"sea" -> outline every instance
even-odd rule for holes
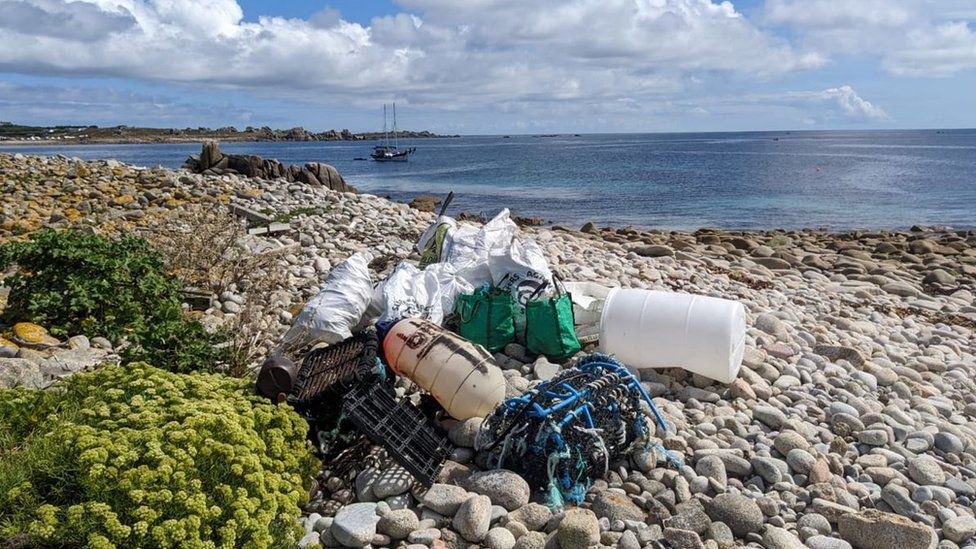
[[[359,191],[407,202],[419,194],[456,195],[448,214],[467,213],[491,216],[504,207],[521,216],[540,217],[555,224],[577,228],[587,221],[602,225],[682,230],[710,227],[746,230],[820,228],[829,230],[874,229],[906,229],[914,225],[945,226],[961,229],[976,227],[976,129],[959,130],[833,131],[475,136],[451,138],[400,140],[400,147],[417,147],[408,163],[378,163],[367,159],[375,141],[221,143],[224,152],[254,154],[288,163],[325,162],[334,165]],[[0,151],[97,159],[114,159],[141,166],[180,167],[189,154],[199,154],[200,144],[165,144],[0,146]]]

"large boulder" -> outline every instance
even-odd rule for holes
[[[740,494],[727,493],[716,496],[707,507],[707,514],[714,521],[725,523],[737,537],[744,537],[750,533],[757,532],[763,527],[764,517],[757,503],[753,500]]]
[[[266,161],[259,156],[253,155],[230,155],[228,158],[228,168],[234,170],[239,174],[251,177],[268,178],[265,169]]]
[[[221,152],[217,141],[206,141],[203,146],[199,157],[190,156],[183,167],[197,173],[219,174],[232,173],[260,179],[273,179],[286,178],[289,182],[296,181],[310,185],[323,186],[338,192],[358,192],[355,188],[347,183],[335,167],[325,163],[313,162],[307,163],[303,166],[286,166],[277,160],[263,158],[256,155],[227,155]],[[302,135],[311,135],[306,132],[296,134],[300,140]]]
[[[329,164],[314,162],[305,164],[306,169],[315,175],[320,184],[338,192],[356,192],[356,189],[347,183],[335,167]]]
[[[40,388],[44,386],[44,379],[38,365],[31,361],[23,358],[0,358],[0,388],[10,388],[22,386],[32,388]]]
[[[511,471],[500,469],[474,473],[466,480],[465,487],[472,492],[488,496],[494,504],[502,506],[510,512],[529,503],[530,491],[528,484],[522,477]]]
[[[838,521],[838,526],[840,537],[860,549],[886,549],[896,547],[904,549],[927,549],[932,543],[935,532],[929,527],[896,514],[871,509],[860,513],[849,513],[840,517]]]
[[[214,166],[223,156],[219,148],[218,142],[214,141],[208,141],[203,144],[198,163],[198,171],[202,172]]]

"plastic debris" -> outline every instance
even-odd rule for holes
[[[362,382],[376,387],[392,385],[385,373],[385,368],[376,364],[378,342],[375,330],[369,329],[338,344],[314,349],[307,354],[298,373],[288,402],[301,414],[319,420],[327,419],[338,415],[345,394]]]
[[[361,384],[346,394],[343,399],[343,414],[372,441],[385,447],[391,457],[413,475],[415,479],[427,486],[431,485],[437,477],[444,463],[450,456],[454,448],[445,436],[441,435],[428,418],[407,400],[396,400],[392,392],[373,390],[367,385]]]
[[[380,311],[379,321],[390,321],[405,318],[423,318],[440,325],[446,315],[452,312],[458,295],[469,293],[474,289],[458,273],[453,265],[446,263],[435,263],[421,270],[408,263],[401,263],[381,285],[375,295],[381,300],[371,309]]]
[[[693,373],[724,383],[729,383],[737,377],[744,354],[746,325],[745,310],[740,302],[698,295],[637,289],[625,289],[615,288],[607,295],[600,322],[600,349],[635,368],[656,368],[679,367]]]
[[[521,474],[533,488],[544,491],[546,504],[556,509],[567,503],[580,504],[593,479],[606,476],[612,461],[637,448],[653,447],[654,421],[665,433],[669,426],[637,379],[620,363],[606,355],[592,354],[578,360],[574,367],[563,371],[519,397],[506,399],[484,422],[478,438],[477,449],[484,453],[488,467],[507,468]]]
[[[320,452],[329,459],[355,442],[363,434],[374,443],[385,447],[391,457],[424,484],[431,484],[454,449],[441,429],[409,400],[397,400],[393,386],[393,379],[377,356],[378,340],[375,330],[370,329],[337,344],[314,349],[306,355],[287,400],[312,426],[318,440]]]
[[[383,339],[383,353],[387,362],[393,370],[413,381],[420,387],[430,392],[441,406],[453,417],[460,420],[484,416],[503,400],[505,392],[505,381],[501,370],[495,363],[493,357],[482,348],[428,321],[420,319],[405,319],[394,324]]]
[[[282,340],[281,347],[285,349],[296,349],[316,342],[336,343],[352,336],[352,329],[359,324],[370,302],[373,291],[369,268],[369,264],[373,257],[370,253],[355,253],[332,270],[325,282],[323,289],[305,305]]]
[[[450,217],[440,215],[425,231],[418,242],[417,249],[425,257],[424,264],[435,260],[451,264],[459,275],[473,288],[489,285],[501,288],[513,294],[517,302],[523,307],[527,297],[552,276],[542,248],[533,240],[519,238],[519,228],[512,220],[508,209],[504,209],[493,218],[480,227],[459,224]],[[520,314],[516,319],[517,329],[523,325],[524,318]]]
[[[422,255],[418,266],[422,269],[429,265],[440,262],[449,252],[451,246],[453,234],[457,227],[456,221],[444,214],[455,196],[451,191],[443,202],[435,222],[430,225],[421,236],[417,245],[417,250]]]

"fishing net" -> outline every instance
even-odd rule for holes
[[[665,432],[669,429],[666,422],[638,381],[622,364],[606,355],[592,354],[578,360],[574,367],[563,371],[519,397],[505,399],[484,422],[478,440],[478,449],[486,455],[488,466],[518,471],[534,489],[544,489],[547,505],[560,508],[567,502],[580,504],[593,479],[605,476],[611,463],[621,456],[637,448],[649,446],[655,431],[649,412]],[[677,457],[666,454],[673,462]]]

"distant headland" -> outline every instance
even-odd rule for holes
[[[343,141],[374,140],[384,137],[383,132],[372,132],[352,133],[348,129],[313,132],[301,127],[286,129],[273,129],[267,126],[259,127],[248,126],[242,130],[230,126],[213,129],[208,127],[186,128],[156,128],[119,125],[110,127],[61,125],[55,126],[34,126],[20,125],[10,122],[0,122],[0,144],[72,144],[182,143],[209,140],[248,142],[273,141]],[[398,130],[396,136],[400,138],[435,138],[458,137],[457,135],[440,135],[427,131],[412,131]]]

